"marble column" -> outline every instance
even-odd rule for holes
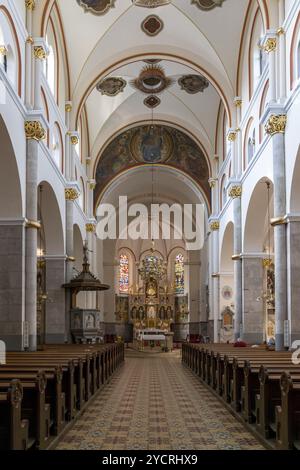
[[[26,28],[28,33],[28,37],[26,41],[25,50],[25,102],[27,109],[33,109],[32,98],[32,46],[33,42],[32,35],[32,29],[33,11],[35,6],[34,2],[25,2],[26,10]]]
[[[264,283],[264,275],[263,258],[259,256],[243,254],[242,260],[243,280],[243,338],[247,343],[254,344],[261,344],[264,339],[264,321],[265,317],[264,306],[264,300],[260,298]]]
[[[46,264],[46,290],[48,298],[46,302],[45,317],[46,344],[63,344],[65,341],[65,319],[63,313],[65,310],[65,290],[61,287],[65,282],[65,276],[66,260],[65,256],[49,256],[45,258]]]
[[[72,110],[72,103],[70,102],[66,102],[65,107],[65,119],[66,127],[68,131],[65,137],[65,176],[67,180],[67,181],[71,181],[71,158],[70,154],[71,150],[71,144],[69,132],[70,126],[70,114]]]
[[[25,295],[25,238],[24,219],[20,220],[0,220],[0,322],[0,330],[1,334],[0,339],[5,342],[7,351],[21,351],[23,348],[23,331]]]
[[[279,69],[278,74],[279,72],[279,98],[281,103],[284,103],[286,99],[287,87],[287,78],[286,71],[287,73],[286,62],[286,37],[284,29],[280,26],[277,32],[278,38],[278,49]],[[283,25],[285,18],[285,0],[279,0],[278,6],[279,8],[279,25]]]
[[[234,253],[233,257],[234,265],[234,283],[235,303],[234,301],[235,309],[235,340],[243,336],[243,329],[242,320],[243,322],[242,310],[243,306],[242,301],[242,262],[241,258],[242,244],[242,225],[241,204],[242,188],[239,184],[235,184],[231,186],[229,191],[229,195],[233,200],[234,228]]]
[[[272,136],[273,144],[273,163],[274,185],[274,219],[271,221],[274,228],[274,243],[275,265],[275,330],[276,350],[280,350],[284,349],[284,329],[287,318],[287,236],[285,215],[286,213],[286,178],[285,155],[285,142],[286,114],[274,115],[270,116],[266,126],[266,132]]]
[[[300,312],[299,308],[300,290],[300,217],[298,216],[289,215],[287,221],[287,263],[288,277],[287,281],[288,289],[288,318],[290,326],[290,345],[294,341],[300,339]]]
[[[37,297],[37,232],[41,228],[40,223],[37,219],[37,214],[38,171],[39,142],[45,138],[46,133],[39,121],[27,121],[25,124],[25,132],[27,141],[26,154],[26,216],[27,220],[26,227],[26,237],[25,280],[25,318],[24,347],[32,351],[36,350],[37,342],[37,307],[36,303]]]
[[[79,141],[79,136],[77,132],[69,132],[71,145],[69,149],[70,155],[70,176],[72,181],[76,181],[76,170],[75,172],[76,166],[75,162],[76,160],[76,146],[78,145]]]
[[[234,101],[234,102],[236,109],[236,116],[237,128],[236,130],[237,134],[236,153],[237,151],[236,177],[238,178],[240,177],[243,171],[243,149],[242,151],[243,143],[243,138],[242,133],[240,130],[240,125],[242,117],[241,110],[242,104],[242,100],[240,97],[236,97]]]

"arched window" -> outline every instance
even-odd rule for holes
[[[17,84],[17,77],[18,73],[16,59],[15,55],[16,53],[16,39],[13,34],[12,30],[9,24],[5,15],[0,10],[0,63],[3,67],[6,73],[9,80],[15,87]]]
[[[181,253],[176,256],[175,265],[175,291],[177,295],[184,294],[185,287],[184,278],[184,257]]]
[[[44,62],[44,72],[50,89],[55,99],[56,99],[56,81],[57,61],[55,41],[53,30],[49,25],[46,37],[46,43],[48,50],[48,54],[47,58]]]
[[[119,292],[124,294],[128,294],[129,290],[129,259],[127,255],[123,254],[120,255],[119,266]]]

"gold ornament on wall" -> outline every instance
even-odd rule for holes
[[[229,132],[228,136],[228,140],[229,142],[233,142],[235,141],[237,136],[237,132],[236,131],[233,131]]]
[[[89,233],[95,233],[96,229],[96,228],[95,224],[91,223],[87,224],[86,225],[86,231]]]
[[[233,185],[229,191],[229,197],[234,199],[239,198],[242,196],[242,187],[237,185],[234,186]]]
[[[277,39],[275,38],[268,38],[263,48],[266,53],[269,53],[275,51],[277,46]]]
[[[37,59],[42,60],[46,59],[47,55],[46,51],[45,50],[42,46],[35,46],[34,49],[34,57]]]
[[[278,133],[280,133],[284,134],[286,129],[287,120],[287,116],[284,114],[280,115],[271,115],[265,127],[266,133],[272,136]]]
[[[25,0],[25,6],[27,10],[29,10],[33,11],[35,8],[35,0]]]
[[[219,221],[215,221],[211,223],[210,226],[211,231],[218,231],[220,227],[220,225]]]
[[[5,56],[6,56],[8,51],[5,45],[0,45],[0,55]]]
[[[68,114],[69,113],[72,111],[72,105],[69,103],[68,102],[65,106],[65,110]]]
[[[26,121],[24,127],[25,125],[25,131],[26,139],[31,139],[39,141],[44,140],[46,137],[46,132],[39,121]]]
[[[76,201],[74,200],[78,199],[79,195],[76,189],[72,188],[68,188],[66,189],[65,190],[65,196],[66,200],[72,201]]]
[[[79,141],[79,140],[78,136],[74,135],[71,135],[70,140],[71,140],[71,144],[75,146],[78,145]]]

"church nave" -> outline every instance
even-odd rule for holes
[[[171,353],[143,353],[128,349],[125,358],[125,363],[116,373],[111,380],[99,393],[94,401],[78,420],[70,431],[66,434],[57,447],[58,450],[252,450],[263,450],[262,446],[224,406],[198,378],[182,365],[179,351]]]

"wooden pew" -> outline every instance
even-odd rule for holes
[[[28,420],[22,419],[22,407],[23,389],[20,381],[13,379],[9,385],[6,391],[0,391],[0,450],[28,450],[35,442],[29,439],[29,424]]]
[[[300,450],[300,374],[284,372],[283,373],[280,379],[281,395],[281,405],[276,407],[276,447],[281,450],[290,449],[296,449]]]

